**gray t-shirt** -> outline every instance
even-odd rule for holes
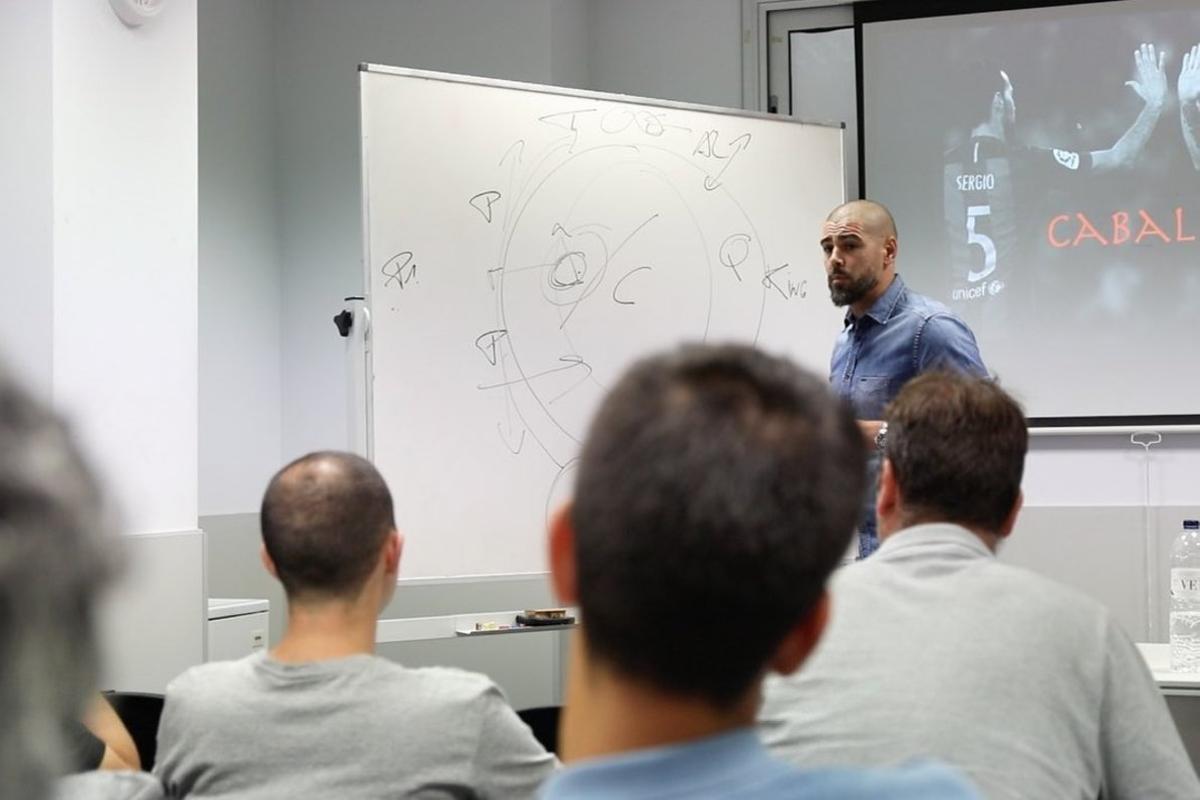
[[[69,776],[60,780],[55,788],[54,800],[163,800],[164,796],[162,784],[153,776],[145,772],[133,771],[90,771]]]
[[[409,669],[377,656],[363,655],[327,661],[288,665],[259,653],[238,661],[207,664],[190,669],[169,685],[159,731],[155,771],[172,797],[261,799],[448,797],[531,798],[556,765],[489,679],[477,674],[446,668]]]
[[[801,766],[882,765],[929,756],[962,768],[988,798],[1078,800],[1140,800],[1200,798],[1200,786],[1160,692],[1136,648],[1100,603],[1036,574],[1001,563],[976,535],[956,525],[918,525],[890,536],[872,557],[842,570],[833,579],[830,626],[810,659],[792,676],[768,680],[759,724],[764,740],[774,754]]]

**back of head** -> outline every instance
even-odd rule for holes
[[[395,527],[391,495],[381,475],[369,461],[349,453],[327,451],[308,454],[286,465],[272,479],[262,501],[261,520],[263,542],[290,599],[319,599],[350,598],[356,595],[374,567],[384,542]]]
[[[1017,402],[992,381],[955,372],[930,372],[913,379],[902,389],[884,413],[889,425],[885,456],[891,462],[903,504],[902,516],[909,522],[949,521],[993,533],[1000,532],[1018,499],[1028,441],[1026,418]]]
[[[93,685],[96,656],[93,626],[94,600],[116,570],[117,552],[99,489],[62,422],[12,382],[8,375],[0,372],[0,655],[0,797],[40,798],[44,795],[50,777],[60,771],[62,724],[81,714],[84,695]]]
[[[593,422],[582,451],[571,518],[575,534],[577,589],[589,652],[622,674],[670,694],[702,699],[718,707],[735,704],[754,683],[785,634],[813,608],[828,577],[848,545],[864,485],[864,446],[850,412],[832,396],[824,382],[783,360],[743,346],[690,346],[636,363],[609,393]]]

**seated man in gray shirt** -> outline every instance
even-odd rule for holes
[[[263,559],[267,569],[281,581],[288,596],[288,624],[283,640],[268,654],[192,668],[169,685],[160,726],[155,770],[172,796],[259,798],[367,798],[425,796],[518,798],[531,796],[554,767],[554,758],[545,752],[491,681],[480,675],[444,668],[408,669],[373,654],[377,617],[394,593],[403,541],[393,522],[392,497],[381,476],[369,462],[348,453],[322,452],[302,457],[283,468],[271,481],[262,504]]]
[[[962,767],[989,798],[1096,798],[1138,800],[1200,797],[1200,787],[1164,701],[1135,646],[1100,603],[1038,575],[997,561],[994,550],[1013,529],[1021,503],[1020,489],[1028,437],[1024,415],[1018,404],[993,382],[956,374],[930,373],[906,384],[884,414],[889,422],[877,500],[881,546],[872,559],[849,566],[834,577],[832,620],[828,633],[804,672],[768,683],[759,726],[772,752],[798,765],[884,765],[924,754]]]
[[[756,798],[964,800],[978,796],[957,772],[931,762],[898,769],[799,769],[769,756],[753,728],[764,674],[797,670],[819,637],[826,618],[825,581],[847,547],[864,489],[864,443],[850,412],[817,377],[750,347],[687,347],[636,363],[607,395],[590,429],[579,462],[573,503],[552,524],[550,554],[552,582],[562,601],[579,605],[583,625],[573,641],[568,689],[559,744],[568,767],[547,782],[545,800],[581,798]]]

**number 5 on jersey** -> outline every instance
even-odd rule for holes
[[[967,208],[966,224],[967,240],[968,245],[978,245],[983,250],[983,269],[979,271],[969,271],[967,277],[969,282],[978,282],[992,273],[996,268],[997,257],[995,246],[992,239],[985,234],[976,231],[976,217],[988,217],[991,212],[990,205],[974,205]]]

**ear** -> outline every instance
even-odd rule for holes
[[[827,624],[830,610],[830,600],[827,590],[823,589],[817,601],[807,615],[790,630],[777,648],[768,665],[771,671],[784,675],[790,674],[798,669],[815,648]]]
[[[898,250],[898,239],[894,236],[889,236],[885,238],[884,245],[885,256],[884,263],[886,267],[893,267],[896,261]]]
[[[404,539],[402,534],[397,530],[393,529],[391,534],[386,541],[382,553],[382,559],[384,566],[385,574],[394,580],[398,574],[400,558],[403,548]]]
[[[895,514],[901,502],[900,494],[894,468],[890,460],[885,457],[882,461],[877,490],[876,501],[876,518],[882,520]]]
[[[578,602],[577,583],[577,571],[575,555],[574,532],[570,519],[571,505],[568,503],[559,509],[551,519],[548,540],[548,555],[552,588],[559,602],[572,606]]]
[[[1013,506],[1000,529],[997,533],[1001,539],[1007,538],[1011,533],[1014,528],[1021,509],[1023,506],[1023,492],[1019,491]]]
[[[279,581],[279,577],[277,569],[266,548],[265,545],[260,545],[260,559],[263,566],[271,576]]]

